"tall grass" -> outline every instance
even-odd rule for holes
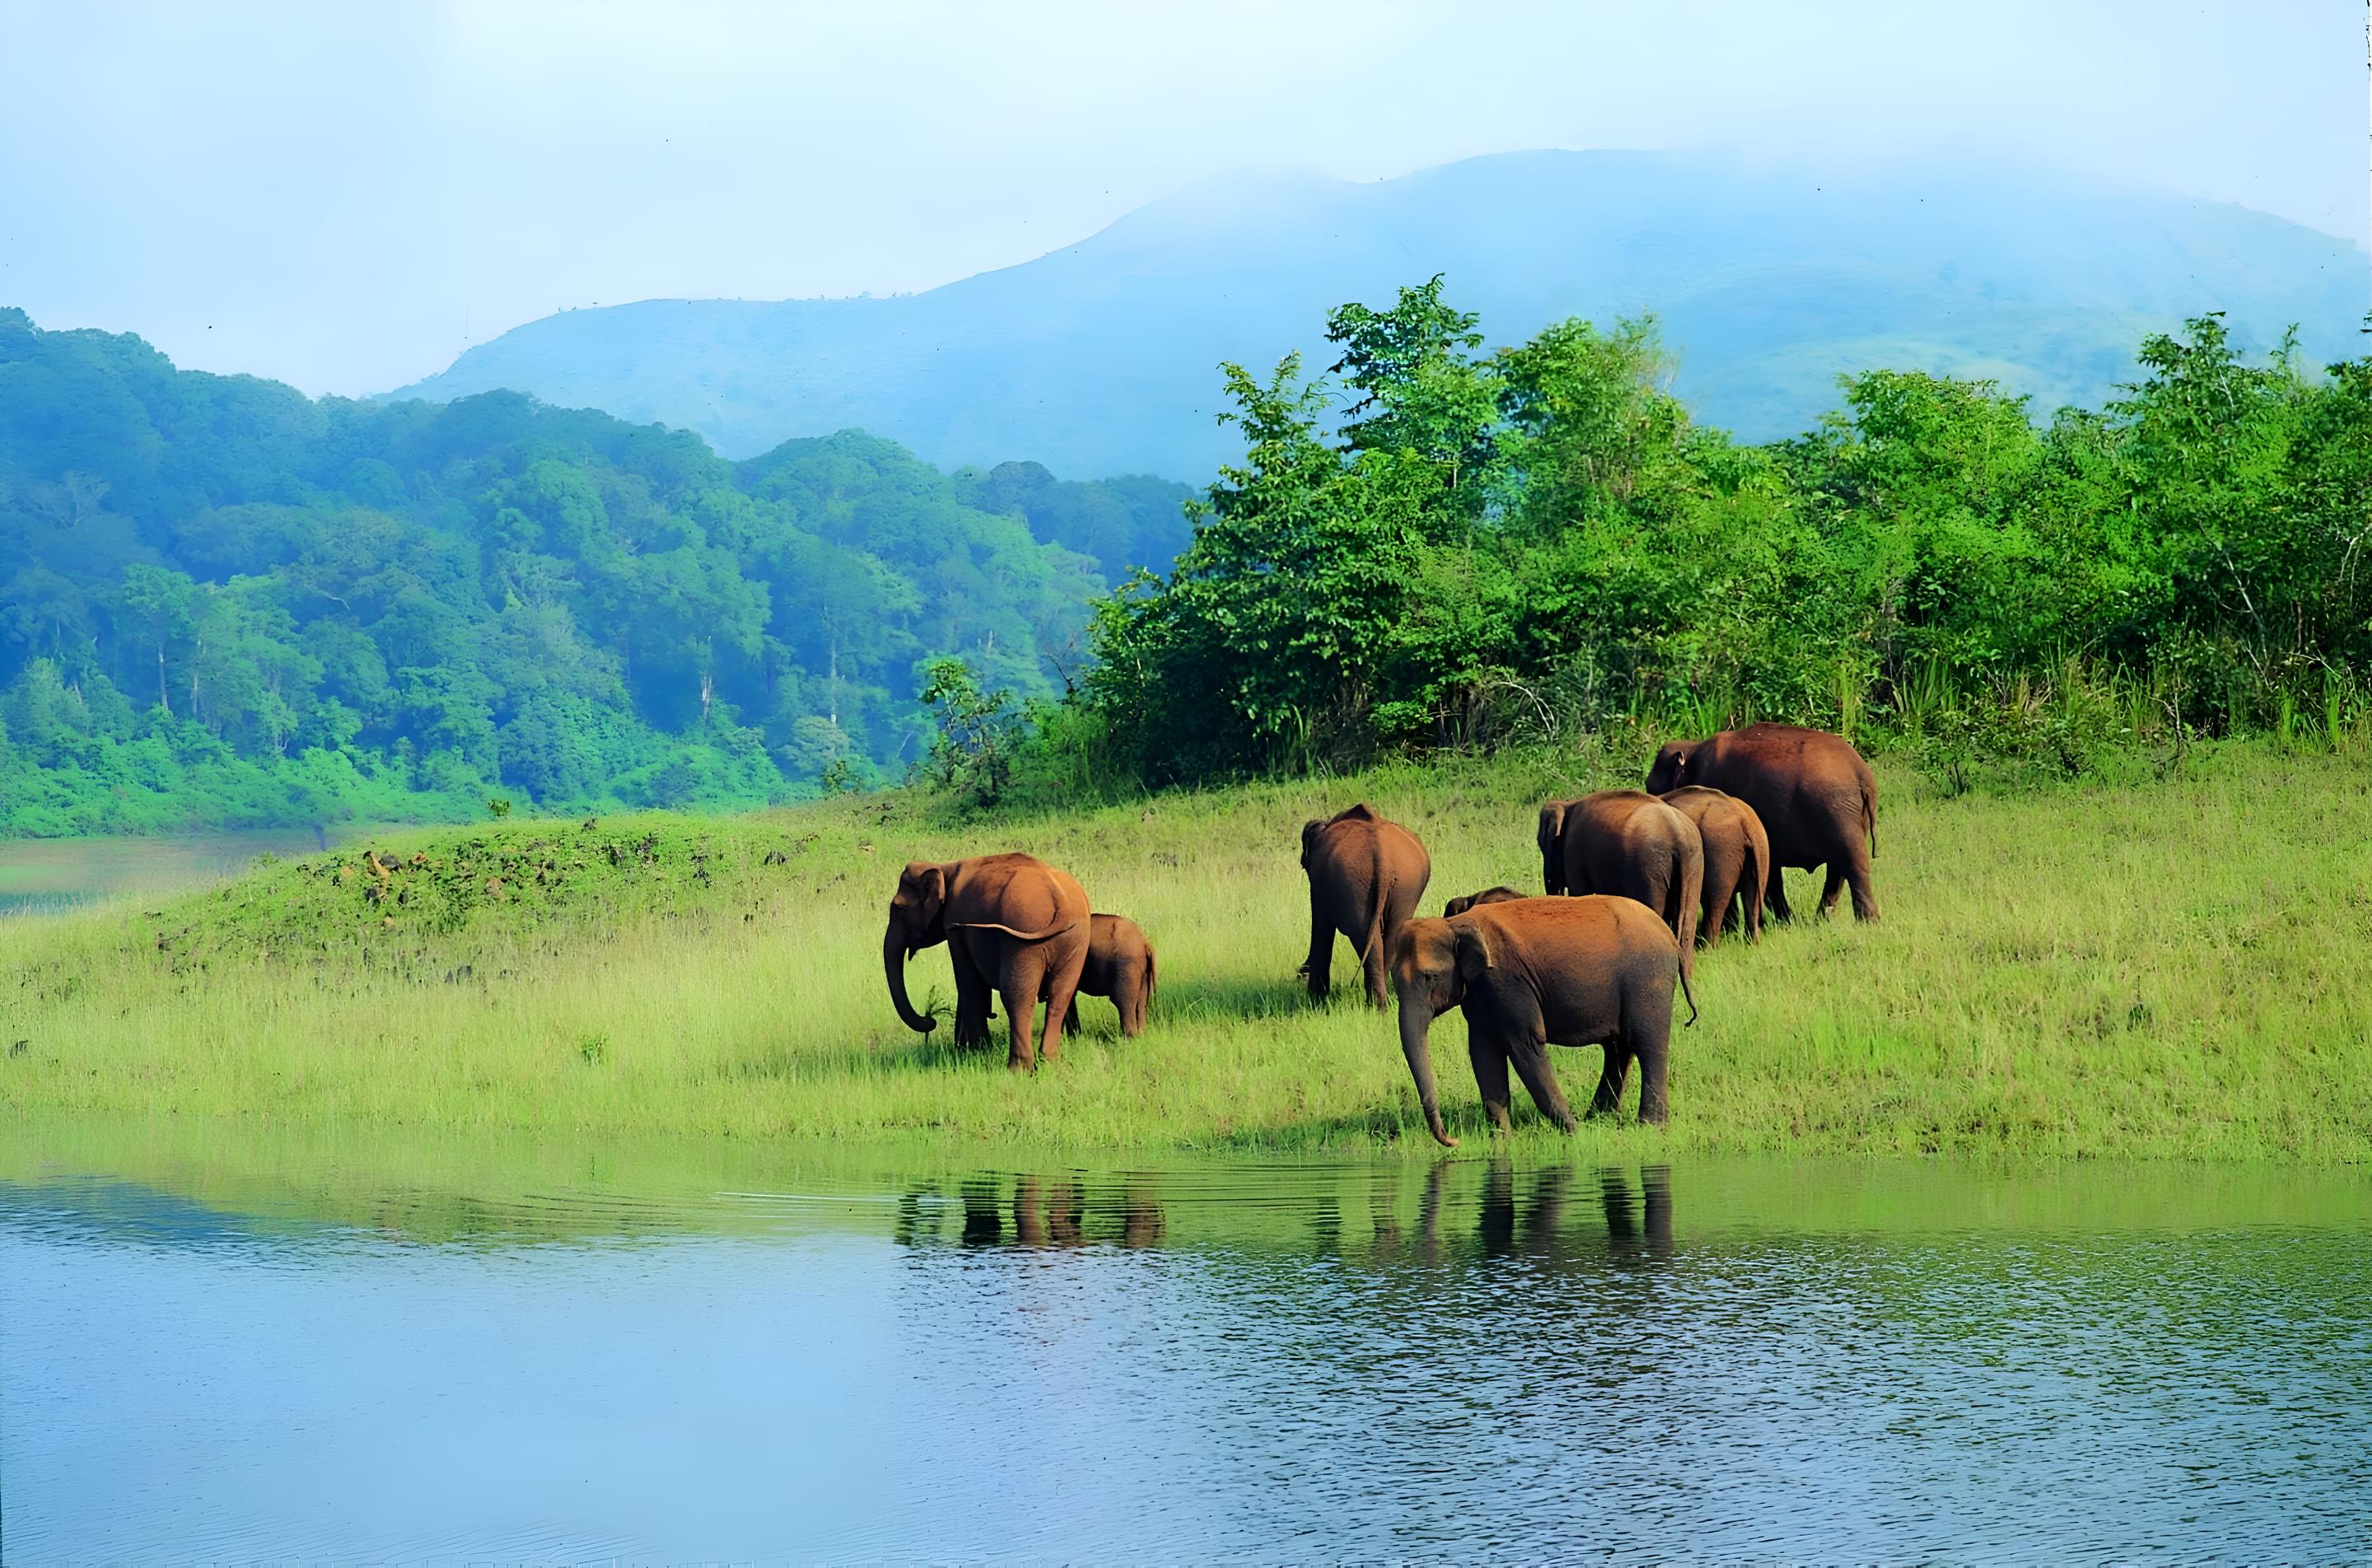
[[[191,896],[0,923],[0,1115],[158,1115],[573,1134],[657,1133],[841,1141],[890,1136],[994,1146],[1302,1151],[1427,1144],[1389,1019],[1358,1005],[1348,951],[1336,950],[1337,1004],[1310,1007],[1293,974],[1307,942],[1298,824],[1363,797],[1420,833],[1436,863],[1428,911],[1454,893],[1534,878],[1531,809],[1542,796],[1636,782],[1629,756],[1582,765],[1536,753],[1197,795],[966,829],[904,797],[852,799],[738,819],[619,820],[599,834],[662,840],[651,861],[469,906],[367,901],[347,852]],[[2361,854],[2372,839],[2372,772],[2362,751],[2300,759],[2264,744],[2202,751],[2161,782],[1952,797],[1897,768],[1883,774],[1882,925],[1807,923],[1706,954],[1696,984],[1704,1019],[1677,1040],[1669,1130],[1594,1124],[1581,1142],[1616,1159],[1680,1151],[1944,1152],[2346,1162],[2372,1156],[2372,906]],[[881,990],[879,921],[901,862],[1025,848],[1074,870],[1099,908],[1134,915],[1159,947],[1162,984],[1145,1036],[1121,1040],[1108,1004],[1083,1001],[1087,1030],[1035,1076],[902,1029]],[[575,842],[577,823],[507,823],[497,832],[421,831],[378,845],[436,861]],[[1454,1131],[1486,1139],[1456,1018],[1436,1025],[1434,1050]],[[916,956],[909,974],[917,998],[952,992],[943,948]],[[1599,1052],[1555,1051],[1569,1094],[1587,1099]],[[1519,1144],[1556,1138],[1519,1106]]]

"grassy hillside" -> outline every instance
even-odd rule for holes
[[[2239,340],[2262,347],[2297,322],[2311,362],[2354,354],[2369,270],[2360,248],[2264,215],[2157,191],[2081,187],[2039,170],[1961,164],[1849,177],[1682,153],[1533,151],[1483,157],[1376,183],[1300,177],[1232,180],[1182,192],[1032,261],[909,296],[785,301],[661,300],[559,314],[515,329],[397,395],[448,399],[500,388],[699,431],[727,456],[750,456],[783,439],[858,426],[896,438],[938,464],[984,463],[1026,452],[1065,476],[1145,471],[1198,482],[1239,448],[1214,422],[1222,358],[1265,369],[1289,350],[1320,351],[1315,324],[1344,299],[1386,302],[1395,288],[1440,272],[1494,343],[1519,341],[1555,319],[1658,313],[1681,363],[1675,389],[1700,419],[1757,442],[1800,433],[1834,403],[1837,377],[1881,366],[1995,377],[2045,412],[2065,402],[2097,407],[2129,376],[2131,344],[2201,311],[2223,311]]]
[[[1312,1010],[1293,978],[1307,928],[1296,829],[1308,816],[1364,797],[1418,830],[1436,857],[1429,907],[1456,892],[1531,877],[1530,807],[1542,795],[1617,781],[1535,759],[1227,792],[994,828],[950,826],[911,797],[855,799],[731,819],[665,815],[413,832],[289,863],[183,898],[0,924],[0,1114],[122,1113],[529,1132],[823,1139],[904,1136],[1040,1148],[1427,1148],[1389,1019],[1349,1001]],[[1706,954],[1698,970],[1703,1021],[1678,1042],[1669,1132],[1593,1126],[1583,1139],[1618,1158],[1671,1151],[1939,1152],[2356,1161],[2372,1152],[2372,1000],[2360,984],[2367,898],[2360,866],[2332,847],[2372,838],[2372,772],[2364,760],[2285,760],[2262,748],[2200,754],[2166,784],[1939,799],[1908,774],[1887,774],[1878,872],[1889,918],[1881,925],[1808,924]],[[1160,948],[1163,986],[1146,1035],[1122,1041],[1107,1004],[1085,1001],[1087,1033],[1034,1078],[903,1030],[882,993],[878,923],[900,863],[991,848],[1028,848],[1074,870],[1099,906],[1134,915]],[[1484,1135],[1457,1020],[1436,1027],[1436,1064],[1455,1132]],[[915,958],[916,998],[951,993],[943,948]],[[1569,1093],[1587,1098],[1596,1051],[1557,1051]],[[1555,1139],[1521,1106],[1518,1139]]]

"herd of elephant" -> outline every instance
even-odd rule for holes
[[[1312,999],[1326,999],[1336,936],[1355,949],[1373,1006],[1397,996],[1401,1041],[1431,1134],[1454,1147],[1441,1113],[1426,1040],[1434,1017],[1454,1006],[1466,1015],[1471,1061],[1487,1118],[1501,1131],[1510,1126],[1510,1063],[1542,1115],[1570,1132],[1576,1124],[1548,1063],[1547,1045],[1603,1046],[1606,1058],[1589,1112],[1614,1112],[1634,1061],[1640,1069],[1639,1120],[1660,1124],[1669,1117],[1668,1072],[1675,989],[1690,1001],[1696,945],[1716,943],[1735,912],[1740,935],[1759,940],[1764,916],[1791,919],[1782,871],[1826,869],[1823,914],[1849,889],[1856,917],[1875,920],[1876,783],[1865,759],[1841,736],[1786,725],[1759,724],[1660,749],[1643,790],[1610,790],[1541,807],[1538,838],[1545,897],[1500,887],[1450,900],[1439,920],[1416,917],[1432,866],[1417,836],[1363,804],[1303,827],[1301,858],[1310,894],[1310,943],[1303,971]],[[1130,1038],[1141,1031],[1156,981],[1154,949],[1132,920],[1090,910],[1086,893],[1069,874],[1024,854],[908,864],[890,906],[883,962],[899,1017],[918,1033],[933,1030],[937,1017],[914,1010],[904,984],[904,961],[920,949],[947,943],[956,981],[955,1043],[985,1046],[996,995],[1009,1017],[1011,1068],[1054,1058],[1080,993],[1110,998]],[[1031,1040],[1040,1002],[1046,1004],[1041,1038]]]

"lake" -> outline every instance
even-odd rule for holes
[[[109,837],[0,842],[0,914],[53,912],[116,891],[166,892],[243,872],[259,854],[300,855],[368,833],[369,830],[343,826],[318,832],[311,828],[240,830],[186,836]]]
[[[460,1560],[1017,1558],[1084,1559],[2360,1559],[2372,1553],[2372,1185],[2362,1174],[2089,1167],[2001,1171],[1910,1162],[1715,1163],[1606,1169],[1489,1157],[1279,1164],[1171,1159],[1110,1169],[926,1154],[536,1147],[453,1139],[417,1157],[325,1135],[0,1128],[0,1527],[7,1562],[145,1557]]]

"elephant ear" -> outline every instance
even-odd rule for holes
[[[1311,853],[1317,835],[1328,824],[1320,819],[1310,819],[1305,823],[1301,836],[1301,851],[1300,863],[1305,871],[1308,866]]]
[[[1461,978],[1471,983],[1478,980],[1494,966],[1494,957],[1487,934],[1482,926],[1478,923],[1459,926],[1457,932],[1455,948],[1457,966]]]
[[[924,932],[935,931],[941,923],[947,897],[946,873],[943,867],[936,865],[924,867],[915,879],[916,918],[919,929]]]

